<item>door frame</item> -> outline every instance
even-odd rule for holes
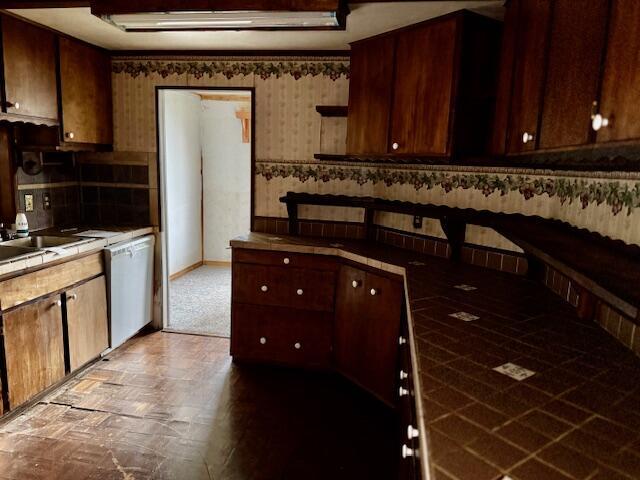
[[[165,156],[163,136],[164,118],[164,96],[160,94],[165,90],[188,91],[194,92],[203,91],[247,91],[250,95],[251,120],[250,177],[250,230],[254,231],[255,215],[255,169],[256,165],[255,156],[255,87],[208,86],[162,85],[156,85],[155,91],[156,139],[156,165],[158,173],[158,185],[159,239],[160,249],[156,251],[156,256],[160,255],[160,262],[156,261],[156,266],[160,265],[161,277],[160,287],[162,329],[167,328],[169,319],[169,282],[168,259],[168,228],[166,202],[166,189],[167,183],[165,167]]]

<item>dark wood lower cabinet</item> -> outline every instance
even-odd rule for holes
[[[66,292],[66,305],[69,351],[70,371],[74,371],[97,357],[108,348],[108,325],[105,276],[101,276],[71,289]]]
[[[62,379],[65,375],[61,301],[59,295],[45,298],[3,314],[3,335],[6,364],[7,388],[10,408],[13,409],[29,400],[48,387]]]
[[[400,437],[398,444],[400,480],[419,479],[421,470],[418,456],[418,437],[413,436],[416,421],[407,328],[403,310],[404,286],[400,276],[367,267],[359,268],[353,263],[321,255],[307,255],[234,248],[232,272],[231,354],[235,360],[260,363],[333,370],[344,376],[399,412]]]
[[[403,287],[399,281],[348,266],[342,266],[339,275],[335,317],[336,366],[339,371],[390,405],[394,405],[396,401],[398,342],[402,304]]]

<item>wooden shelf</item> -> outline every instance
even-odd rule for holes
[[[348,111],[348,107],[346,106],[319,105],[318,105],[317,104],[316,110],[321,116],[326,117],[347,117]]]
[[[0,121],[4,121],[12,123],[20,123],[33,125],[53,127],[60,125],[57,119],[52,119],[35,117],[23,115],[8,113],[0,112]]]
[[[467,223],[491,228],[522,248],[528,256],[550,265],[617,309],[640,322],[640,292],[637,287],[640,283],[640,247],[602,236],[557,220],[519,214],[496,213],[484,210],[466,209],[437,205],[390,200],[379,198],[289,192],[279,200],[286,204],[289,217],[289,230],[292,235],[298,233],[298,204],[315,205],[357,207],[365,209],[365,229],[369,239],[373,233],[373,212],[380,211],[420,216],[440,220],[453,250],[460,249],[464,242],[464,233]]]

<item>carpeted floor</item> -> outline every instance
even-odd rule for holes
[[[230,336],[231,277],[231,266],[202,266],[170,282],[169,295],[169,318],[168,327],[172,330],[189,332],[206,333],[226,337]]]

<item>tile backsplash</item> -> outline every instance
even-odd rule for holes
[[[16,173],[17,195],[17,205],[18,209],[25,212],[31,230],[36,230],[53,227],[77,224],[81,220],[80,197],[77,171],[69,154],[53,154],[46,158],[47,163],[37,175],[30,175],[24,172],[22,168],[18,168]],[[33,195],[33,211],[26,212],[25,195]],[[45,196],[49,200],[45,206]]]

